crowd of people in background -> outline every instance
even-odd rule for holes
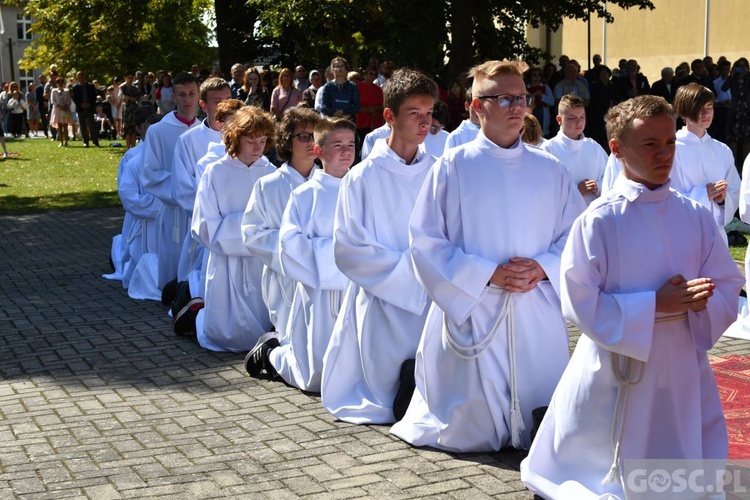
[[[591,68],[583,71],[580,63],[563,55],[559,59],[559,65],[550,62],[540,67],[532,67],[526,74],[527,88],[535,97],[534,115],[542,125],[545,138],[552,138],[558,129],[554,119],[558,103],[564,95],[573,94],[583,99],[587,114],[585,134],[599,143],[605,150],[609,150],[604,121],[604,117],[609,109],[620,102],[639,95],[659,95],[672,104],[679,87],[692,83],[698,83],[711,90],[715,96],[714,108],[715,116],[709,132],[713,138],[730,146],[735,157],[736,164],[739,170],[750,147],[750,79],[748,61],[744,56],[733,62],[722,56],[715,61],[711,56],[680,63],[675,67],[666,67],[661,70],[660,78],[652,83],[640,71],[640,66],[635,59],[620,59],[616,68],[612,69],[603,64],[600,55],[593,55]]]
[[[730,61],[722,56],[715,61],[709,56],[662,69],[660,79],[652,83],[641,73],[637,60],[621,59],[613,70],[602,64],[600,55],[594,55],[590,69],[584,70],[579,62],[562,55],[557,65],[551,62],[529,68],[524,75],[527,88],[534,96],[532,112],[541,125],[544,138],[552,138],[560,128],[554,119],[562,95],[573,94],[582,97],[587,111],[586,135],[608,150],[604,119],[607,110],[616,104],[636,95],[660,95],[672,104],[677,88],[693,81],[714,91],[716,116],[710,130],[713,138],[730,145],[740,166],[750,147],[750,80],[744,73],[750,69],[746,58]],[[87,139],[82,136],[84,127],[95,139],[124,139],[128,148],[136,145],[131,116],[139,104],[149,104],[162,116],[175,109],[171,75],[167,72],[130,72],[103,85],[97,80],[91,81],[93,96],[88,96],[91,108],[82,110],[81,97],[74,99],[76,84],[80,87],[79,74],[69,76],[59,75],[56,65],[51,65],[48,72],[39,76],[38,81],[23,88],[16,82],[5,83],[0,94],[0,110],[4,132],[14,138],[45,135],[65,146],[68,140]],[[300,106],[313,108],[327,116],[347,116],[355,122],[360,144],[369,132],[383,125],[382,87],[395,69],[391,60],[380,61],[373,57],[366,66],[351,68],[343,58],[335,65],[309,71],[305,65],[275,70],[237,63],[232,66],[230,84],[232,97],[270,112],[279,120],[285,110]],[[448,82],[435,77],[440,89],[440,101],[447,105],[446,121],[433,129],[451,132],[469,117],[465,99],[468,80],[465,72]],[[223,76],[220,69],[206,70],[194,65],[191,71],[201,82],[211,76]],[[80,113],[93,116],[93,130],[80,125]],[[70,137],[57,135],[61,124],[68,124]]]

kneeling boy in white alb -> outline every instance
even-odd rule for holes
[[[227,153],[220,160],[209,165],[199,181],[192,223],[192,234],[209,252],[206,270],[205,307],[198,312],[196,322],[197,339],[202,348],[217,351],[245,352],[251,349],[260,337],[271,325],[260,292],[262,265],[244,246],[240,226],[243,214],[253,187],[258,179],[277,170],[263,154],[272,143],[274,124],[269,114],[255,107],[244,107],[236,112],[222,130]],[[182,331],[190,331],[190,328],[178,328]]]
[[[377,142],[367,159],[355,166],[341,183],[334,224],[334,249],[336,266],[353,282],[348,288],[324,359],[321,391],[323,406],[338,419],[358,424],[391,423],[395,421],[393,406],[401,379],[400,369],[405,361],[414,358],[429,304],[426,293],[416,278],[409,249],[408,221],[421,186],[435,159],[426,152],[423,143],[431,125],[437,85],[426,76],[413,70],[402,69],[395,72],[384,87],[384,117],[392,129],[388,140]]]
[[[625,498],[627,481],[623,481],[631,460],[658,459],[680,460],[727,459],[728,447],[727,430],[717,387],[706,353],[736,317],[738,293],[743,281],[710,213],[701,205],[670,188],[670,175],[675,152],[675,123],[670,105],[660,97],[641,95],[611,108],[606,118],[610,148],[624,166],[611,191],[592,203],[584,214],[575,221],[562,256],[561,273],[563,312],[583,333],[557,389],[528,456],[521,464],[521,478],[534,493],[550,499]]]
[[[523,118],[533,97],[527,93],[523,79],[524,63],[512,61],[490,61],[474,68],[472,108],[478,113],[481,129],[475,140],[447,152],[433,168],[418,197],[410,223],[411,253],[418,277],[434,303],[428,315],[416,359],[416,389],[403,419],[390,432],[411,444],[455,451],[493,451],[509,445],[519,448],[529,448],[533,410],[547,405],[568,361],[568,336],[558,297],[559,260],[570,226],[585,206],[565,167],[550,155],[519,140]]]
[[[322,162],[323,170],[316,169],[311,180],[293,191],[283,215],[279,235],[279,252],[283,276],[296,281],[288,323],[280,335],[274,331],[266,334],[246,357],[245,366],[250,375],[257,376],[263,368],[272,375],[278,374],[289,384],[306,391],[319,392],[323,359],[340,306],[343,293],[349,283],[348,278],[336,267],[333,249],[333,221],[341,180],[351,167],[355,157],[356,127],[347,119],[325,120],[315,126],[315,153]]]
[[[575,185],[588,205],[600,195],[602,183],[607,162],[607,153],[596,141],[583,135],[586,122],[586,113],[583,100],[574,94],[564,95],[558,106],[557,122],[561,126],[557,136],[541,144],[541,149],[551,154],[561,161],[567,168]]]

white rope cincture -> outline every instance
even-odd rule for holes
[[[251,291],[250,286],[250,282],[248,268],[246,264],[247,259],[240,259],[243,279],[243,293],[245,296],[250,295]]]
[[[640,383],[645,371],[645,363],[632,358],[612,352],[611,361],[613,373],[618,383],[618,387],[613,419],[611,439],[614,456],[610,470],[601,482],[602,486],[611,483],[617,483],[621,481],[621,474],[619,461],[630,388]],[[655,318],[655,323],[674,321],[683,319],[687,317],[687,312],[674,315]]]
[[[490,331],[477,343],[466,346],[459,343],[451,330],[447,315],[443,311],[443,339],[459,359],[467,361],[478,358],[491,344],[495,337],[502,322],[507,318],[508,344],[508,351],[510,378],[509,383],[511,395],[510,421],[511,441],[512,446],[519,449],[523,447],[523,434],[525,426],[518,396],[515,351],[515,337],[513,316],[512,295],[501,288],[490,287],[487,292],[504,294],[499,313]]]
[[[284,285],[284,278],[282,274],[278,273],[278,282],[280,289],[280,294],[283,300],[287,306],[292,306],[292,299],[287,296],[286,288]],[[296,287],[296,282],[293,282],[293,286],[292,288]]]
[[[180,243],[181,234],[180,233],[179,222],[182,209],[178,206],[173,207],[175,211],[174,216],[173,235],[173,243]]]
[[[192,265],[194,262],[194,258],[195,250],[197,249],[197,245],[198,243],[196,239],[192,239],[189,255],[189,263]]]

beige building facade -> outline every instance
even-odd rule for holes
[[[0,82],[17,81],[23,90],[31,82],[37,83],[36,78],[43,70],[24,70],[19,67],[19,61],[23,55],[24,50],[30,45],[34,36],[30,31],[32,19],[27,17],[22,6],[1,4],[0,5]]]
[[[636,59],[641,67],[641,71],[652,82],[659,80],[661,69],[666,66],[675,67],[680,63],[709,55],[716,60],[723,55],[733,62],[740,57],[750,57],[750,44],[747,37],[747,26],[750,21],[750,0],[652,0],[655,10],[622,9],[610,4],[607,9],[614,17],[614,23],[608,24],[598,17],[592,17],[590,22],[573,20],[565,20],[562,27],[556,32],[551,32],[544,27],[527,30],[527,38],[530,44],[548,50],[553,56],[555,62],[562,53],[578,61],[584,70],[589,67],[591,55],[601,54],[604,64],[615,70],[620,59]],[[590,52],[588,46],[590,26]]]

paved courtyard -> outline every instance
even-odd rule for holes
[[[411,448],[388,434],[388,427],[351,425],[336,421],[322,409],[319,398],[267,380],[254,380],[245,374],[240,355],[212,353],[171,334],[169,319],[161,304],[129,300],[119,282],[103,280],[111,238],[120,228],[122,212],[119,208],[10,217],[0,217],[0,445],[0,498],[238,498],[471,498],[533,498],[520,481],[518,467],[522,456],[513,450],[490,454],[457,455]],[[724,338],[711,354],[750,353],[750,342]]]

